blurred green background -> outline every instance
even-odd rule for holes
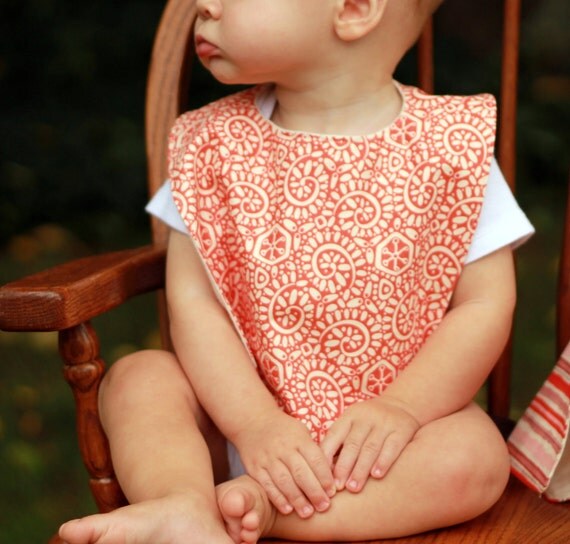
[[[143,133],[144,88],[152,38],[165,2],[155,0],[80,2],[68,0],[0,0],[0,284],[73,257],[148,243],[148,222],[143,211],[146,197]],[[554,305],[557,257],[569,167],[568,128],[570,119],[569,0],[523,0],[518,175],[519,199],[539,233],[518,252],[520,299],[515,342],[514,417],[522,411],[554,363]],[[61,377],[56,338],[52,333],[20,334],[0,333],[0,543],[44,543],[63,520],[94,511],[75,441],[72,397]],[[437,91],[467,93],[489,91],[498,95],[500,3],[495,0],[447,0],[437,17]],[[129,351],[159,344],[153,294],[96,320],[107,362]],[[203,103],[221,90],[200,72],[194,103]],[[414,82],[412,52],[397,76],[404,82]]]

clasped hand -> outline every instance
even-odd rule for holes
[[[331,466],[321,448],[312,440],[309,432],[304,424],[277,409],[270,414],[266,414],[249,423],[246,429],[237,435],[234,440],[247,473],[263,487],[269,499],[282,514],[289,514],[294,511],[302,518],[308,518],[316,511],[322,512],[327,510],[330,505],[330,499],[336,492]]]
[[[384,477],[400,454],[412,439],[421,425],[400,403],[382,397],[351,405],[331,427],[320,446],[314,443],[306,427],[300,422],[280,411],[259,418],[236,438],[235,442],[248,474],[263,487],[273,505],[284,515],[295,511],[301,518],[309,518],[315,511],[324,512],[329,508],[331,499],[338,490],[346,489],[352,492],[360,492],[370,476],[377,479]]]
[[[379,480],[385,476],[401,453],[413,438],[420,426],[414,416],[397,401],[383,397],[379,397],[363,402],[351,405],[331,427],[321,445],[321,449],[325,454],[333,470],[337,490],[347,489],[352,492],[360,492],[370,476]]]

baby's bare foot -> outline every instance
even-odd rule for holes
[[[246,475],[220,485],[216,487],[219,509],[225,522],[227,532],[235,544],[255,544],[263,536],[267,534],[275,519],[276,513],[263,490],[256,481]]]
[[[59,535],[67,544],[186,544],[190,542],[207,542],[213,544],[233,544],[225,530],[223,522],[216,509],[202,501],[186,495],[175,495],[127,506],[107,514],[100,514],[68,522],[60,528]]]

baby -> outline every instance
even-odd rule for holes
[[[71,544],[253,544],[264,536],[304,541],[365,540],[404,536],[469,520],[489,508],[500,497],[509,476],[509,460],[504,441],[486,414],[472,400],[499,356],[508,337],[516,296],[511,250],[533,231],[494,163],[495,105],[491,96],[431,96],[393,81],[394,69],[442,0],[198,0],[194,43],[201,62],[220,82],[254,84],[252,88],[179,117],[170,138],[170,180],[147,207],[172,227],[167,256],[167,295],[175,353],[148,351],[132,354],[112,366],[101,388],[100,409],[118,478],[131,505],[116,511],[63,524],[60,538]]]

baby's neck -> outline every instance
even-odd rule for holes
[[[277,103],[272,116],[272,121],[283,128],[291,130],[325,134],[362,135],[375,133],[387,126],[399,115],[402,107],[402,97],[393,80],[390,78],[373,88],[365,89],[357,85],[331,84],[324,88],[305,90],[290,89],[277,85],[275,89]]]

